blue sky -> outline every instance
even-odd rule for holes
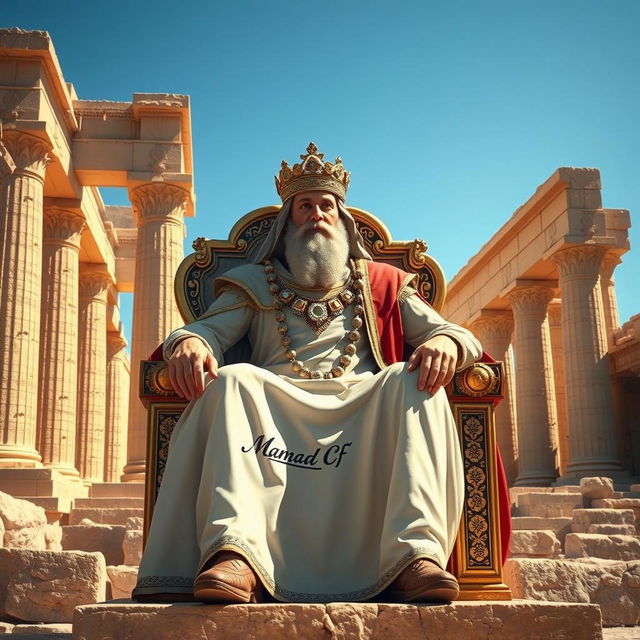
[[[396,239],[424,238],[450,279],[558,166],[598,167],[602,174],[604,207],[631,209],[632,225],[640,214],[640,185],[638,173],[640,81],[640,2],[633,0],[587,0],[392,2],[349,0],[339,3],[239,0],[233,3],[158,0],[152,3],[45,1],[22,0],[2,7],[2,25],[47,30],[51,33],[64,74],[82,99],[130,100],[133,92],[177,92],[191,95],[197,217],[187,221],[186,252],[196,236],[225,237],[235,219],[253,208],[277,202],[272,180],[282,158],[293,162],[312,139],[330,159],[340,154],[352,175],[349,203],[372,211],[385,222]],[[630,230],[632,248],[615,274],[621,322],[640,311],[635,284],[640,274],[640,222]],[[112,204],[126,203],[126,194],[104,189],[105,200]],[[123,300],[125,318],[131,301]]]

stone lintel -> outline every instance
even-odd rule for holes
[[[401,640],[416,640],[460,637],[475,638],[498,637],[505,640],[522,638],[525,629],[539,640],[561,638],[602,638],[601,615],[598,605],[519,600],[515,601],[455,602],[450,605],[412,605],[367,603],[227,605],[209,605],[182,603],[167,605],[144,605],[124,602],[87,605],[76,608],[73,621],[74,638],[113,637],[146,637],[158,640],[192,637],[263,640],[291,638],[317,639],[338,638]]]

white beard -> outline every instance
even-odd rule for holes
[[[325,223],[320,223],[322,230],[314,229],[314,224],[308,223],[300,227],[296,227],[289,222],[284,238],[285,257],[288,263],[290,271],[298,283],[306,287],[323,288],[328,288],[344,280],[348,270],[347,266],[349,255],[349,237],[343,221],[340,217],[336,226],[331,227]]]

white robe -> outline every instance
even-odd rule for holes
[[[225,350],[246,332],[252,347],[251,363],[222,366],[217,379],[208,384],[201,398],[189,404],[172,435],[170,451],[134,593],[190,593],[197,570],[219,549],[235,550],[246,558],[272,596],[281,601],[316,602],[369,599],[379,593],[413,560],[427,556],[444,568],[455,541],[463,505],[464,489],[458,437],[444,389],[433,395],[417,390],[417,372],[408,372],[406,363],[397,363],[374,374],[377,369],[364,328],[356,355],[344,377],[328,380],[305,380],[294,375],[284,354],[261,267],[252,265],[231,276],[248,285],[252,294],[228,284],[203,319],[173,333],[164,344],[168,351],[183,337],[197,334],[220,361]],[[317,337],[301,318],[288,314],[289,335],[300,359],[310,368],[328,372],[339,358],[352,316],[351,306]],[[452,336],[460,346],[465,367],[481,356],[481,346],[468,331],[447,322],[413,294],[400,305],[406,340],[414,347],[438,333]],[[278,265],[282,277],[289,275]]]

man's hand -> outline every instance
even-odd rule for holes
[[[201,395],[204,390],[204,376],[207,371],[213,379],[217,376],[218,364],[215,358],[208,350],[202,341],[196,338],[186,338],[177,345],[168,361],[168,368],[170,381],[175,391],[181,396],[189,400],[193,400]]]
[[[450,382],[454,375],[458,358],[458,345],[453,339],[443,334],[429,339],[415,349],[408,361],[409,365],[408,370],[412,371],[419,368],[417,388],[421,391],[426,391],[434,395],[442,387]]]

